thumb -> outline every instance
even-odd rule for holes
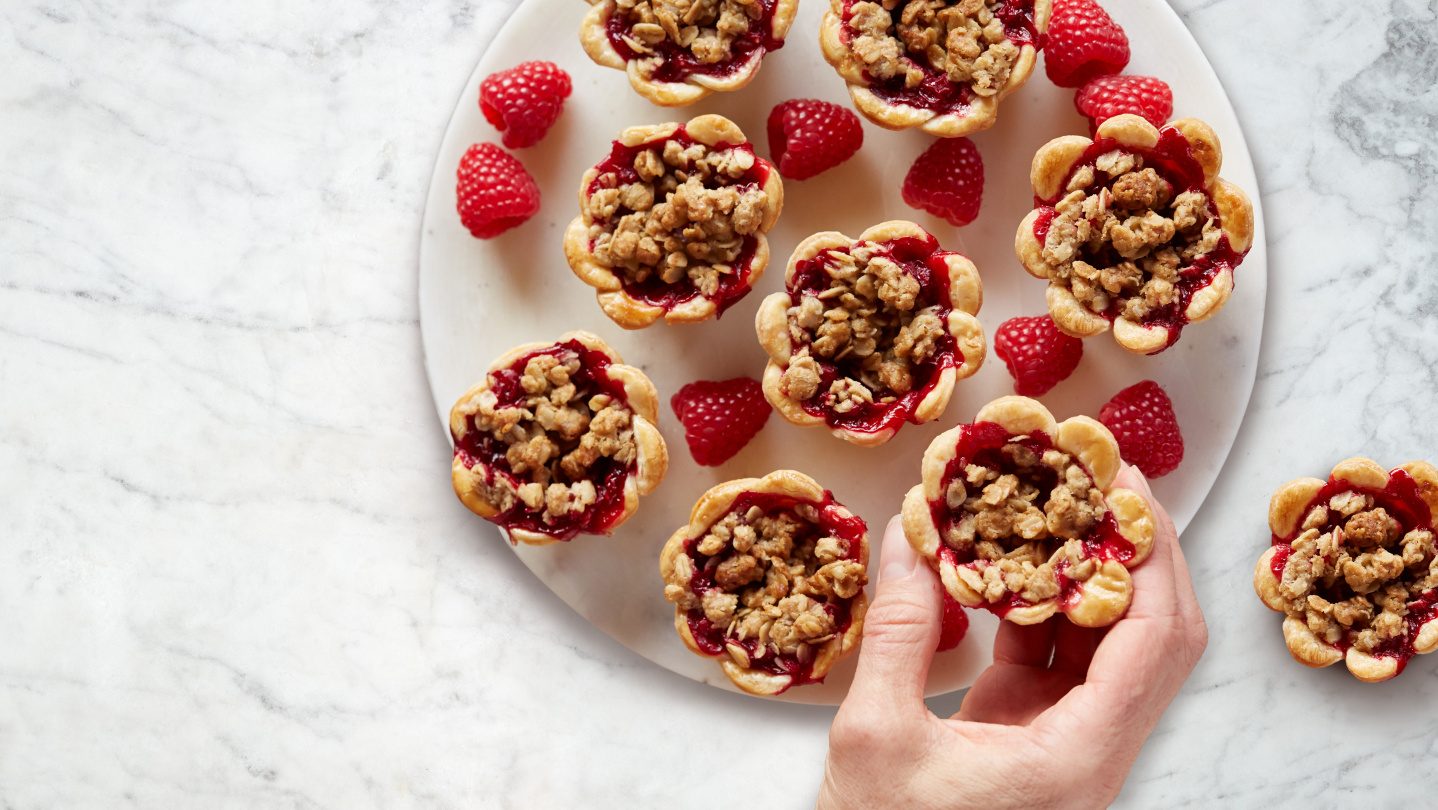
[[[871,706],[885,705],[900,710],[923,709],[923,700],[928,671],[938,640],[942,605],[937,577],[905,539],[900,518],[896,517],[887,525],[881,547],[879,579],[874,600],[866,615],[863,637],[852,693]]]

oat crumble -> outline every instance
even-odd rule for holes
[[[1326,502],[1312,506],[1305,516],[1282,572],[1279,588],[1286,615],[1304,622],[1319,640],[1335,645],[1345,639],[1362,652],[1373,654],[1392,641],[1406,635],[1409,603],[1438,586],[1438,560],[1433,532],[1420,527],[1407,531],[1370,495],[1352,491],[1334,495]]]
[[[625,183],[614,170],[599,174],[585,203],[593,255],[629,284],[641,284],[656,279],[669,286],[688,280],[703,296],[714,296],[726,278],[744,269],[734,265],[744,252],[747,239],[759,232],[769,212],[770,200],[763,187],[749,177],[757,159],[748,146],[713,148],[672,138],[639,150],[633,158],[634,181]]]
[[[852,5],[847,23],[852,36],[850,46],[870,76],[880,81],[901,80],[905,89],[917,88],[930,74],[945,76],[950,82],[968,85],[977,97],[995,97],[1005,86],[1021,51],[1006,35],[1004,21],[994,14],[1002,0],[869,0]]]
[[[768,510],[756,505],[726,514],[676,559],[674,578],[665,587],[665,597],[685,611],[701,610],[705,618],[724,635],[727,652],[739,665],[748,667],[756,652],[765,651],[807,663],[813,659],[814,648],[844,632],[827,607],[834,600],[849,600],[861,593],[868,579],[864,565],[851,558],[850,541],[823,531],[818,508],[804,502],[794,507]],[[717,558],[712,587],[697,594],[691,587],[696,561],[702,566]]]
[[[666,42],[689,51],[699,63],[710,65],[722,63],[732,58],[734,42],[747,34],[755,23],[763,18],[765,10],[760,0],[615,0],[618,11],[629,24],[629,31],[620,37],[632,52],[657,64],[663,57],[656,55],[657,47]]]

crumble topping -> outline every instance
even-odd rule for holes
[[[1021,51],[1007,36],[1004,23],[994,12],[1003,0],[868,0],[853,4],[847,24],[852,33],[851,48],[864,64],[868,74],[879,81],[901,79],[905,89],[917,88],[931,73],[944,76],[951,82],[968,85],[976,96],[991,97],[1003,90]]]
[[[1117,313],[1139,323],[1158,311],[1180,303],[1179,278],[1182,269],[1218,247],[1223,233],[1209,196],[1202,190],[1178,191],[1152,167],[1145,167],[1143,157],[1116,149],[1098,157],[1093,165],[1079,166],[1068,183],[1065,196],[1053,206],[1056,211],[1044,243],[1042,255],[1052,282],[1068,287],[1081,304],[1098,315],[1109,315],[1117,303]]]
[[[813,504],[801,503],[793,507],[767,510],[757,505],[728,513],[676,560],[674,579],[665,586],[665,598],[687,611],[700,610],[713,627],[722,631],[726,643],[727,652],[742,667],[770,652],[806,663],[812,660],[813,648],[844,631],[827,607],[835,600],[847,600],[859,595],[867,582],[866,568],[851,556],[850,540],[828,534],[819,521],[819,511]],[[691,587],[697,557],[702,555],[701,566],[713,566],[714,587],[697,594]]]
[[[1097,569],[1097,562],[1085,552],[1082,542],[1108,513],[1107,502],[1085,469],[1070,455],[1055,449],[1038,450],[1018,440],[1011,440],[998,451],[999,466],[969,462],[948,484],[943,499],[950,518],[942,532],[943,543],[956,552],[959,561],[978,561],[979,566],[958,565],[957,575],[990,604],[1003,603],[1011,593],[1032,604],[1060,595],[1059,572],[1073,581],[1087,581]]]
[[[781,384],[788,397],[801,402],[817,401],[842,415],[873,403],[891,403],[924,382],[916,379],[916,368],[932,361],[941,349],[941,342],[948,334],[941,305],[920,307],[922,290],[919,280],[891,258],[883,245],[865,241],[846,251],[830,249],[811,261],[821,261],[827,283],[816,292],[806,290],[788,310],[789,333],[795,348]],[[839,366],[838,376],[825,387],[820,362]]]
[[[628,32],[622,35],[623,42],[636,54],[659,62],[655,47],[667,41],[687,50],[702,64],[718,64],[733,58],[733,42],[749,32],[754,23],[762,19],[765,9],[759,0],[616,0],[616,8],[630,24]]]
[[[1302,621],[1321,640],[1334,645],[1345,639],[1362,652],[1373,654],[1388,643],[1406,635],[1409,604],[1438,585],[1438,560],[1433,532],[1420,527],[1404,532],[1402,525],[1365,493],[1350,491],[1332,496],[1327,502],[1314,505],[1305,516],[1280,580],[1280,593],[1285,603],[1285,614]]]
[[[769,195],[748,176],[755,165],[755,154],[747,145],[713,149],[701,143],[684,143],[673,138],[638,151],[631,164],[636,178],[625,182],[615,170],[603,173],[597,179],[584,205],[592,223],[588,231],[596,258],[628,283],[639,284],[655,278],[670,286],[687,280],[704,296],[714,296],[724,278],[744,269],[734,267],[745,248],[746,238],[758,233],[769,212]]]
[[[458,443],[472,429],[497,441],[512,477],[496,473],[482,485],[483,495],[504,513],[520,505],[550,525],[587,510],[599,498],[593,469],[606,458],[626,468],[636,461],[638,451],[632,428],[632,413],[627,404],[574,379],[582,367],[579,355],[569,348],[556,353],[538,354],[528,359],[517,381],[521,395],[516,402],[501,404],[493,390],[484,391],[475,401],[464,431],[455,437]]]

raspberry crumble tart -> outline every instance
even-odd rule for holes
[[[1047,300],[1054,322],[1066,333],[1082,339],[1111,329],[1119,345],[1138,354],[1157,354],[1177,342],[1185,325],[1208,319],[1217,313],[1232,293],[1235,270],[1252,246],[1253,208],[1245,193],[1217,175],[1222,165],[1221,145],[1210,126],[1194,118],[1178,120],[1160,129],[1139,116],[1125,113],[1100,123],[1094,140],[1079,136],[1061,136],[1039,149],[1030,171],[1037,206],[1018,228],[1015,253],[1030,274],[1049,281]]]
[[[585,51],[596,64],[625,71],[634,90],[651,102],[664,106],[690,105],[714,92],[735,91],[747,85],[755,76],[766,53],[780,49],[796,14],[798,0],[590,0],[592,6],[581,25],[580,38]]]
[[[986,358],[986,339],[976,315],[982,303],[982,282],[972,262],[958,253],[941,250],[935,238],[913,222],[891,221],[871,227],[854,240],[838,232],[820,232],[802,241],[790,259],[786,271],[786,291],[771,295],[762,303],[755,319],[759,340],[770,357],[762,383],[767,400],[789,421],[800,426],[827,426],[834,435],[861,446],[877,446],[893,437],[906,420],[918,424],[934,420],[944,412],[957,381],[975,373]]]
[[[565,255],[575,275],[594,288],[603,311],[624,329],[647,327],[662,318],[671,323],[701,321],[715,317],[746,294],[766,269],[770,257],[766,234],[774,225],[784,204],[781,176],[768,161],[758,157],[738,125],[719,115],[703,115],[686,122],[632,127],[623,131],[606,159],[586,172],[580,186],[580,215],[569,225],[564,238]]]
[[[470,510],[501,527],[512,541],[538,545],[569,540],[579,534],[607,534],[636,511],[639,498],[657,488],[667,469],[667,449],[656,426],[658,399],[653,383],[639,370],[623,364],[620,356],[595,335],[578,331],[565,334],[556,343],[530,343],[513,348],[492,364],[484,380],[465,393],[451,410],[450,425],[454,448],[452,476],[456,494]]]
[[[1051,11],[1051,0],[832,0],[821,22],[820,43],[825,58],[847,82],[854,105],[875,124],[892,129],[919,128],[934,136],[957,137],[988,129],[996,122],[1000,101],[1023,86],[1033,71]]]
[[[723,672],[745,693],[773,696],[797,685],[821,682],[836,660],[859,644],[866,605],[868,545],[866,525],[808,475],[781,469],[762,478],[728,481],[707,491],[695,505],[688,524],[672,535],[662,550],[660,565],[666,599],[675,604],[675,628],[687,647],[698,655],[718,658]]]
[[[1385,681],[1399,674],[1412,656],[1438,650],[1438,551],[1435,547],[1434,515],[1438,515],[1438,470],[1426,462],[1411,462],[1389,472],[1367,458],[1351,458],[1336,465],[1327,481],[1307,477],[1285,484],[1271,499],[1269,519],[1273,545],[1261,557],[1254,571],[1254,588],[1266,606],[1285,615],[1282,627],[1286,645],[1296,661],[1312,667],[1325,667],[1343,661],[1354,677],[1367,682]]]
[[[965,607],[982,607],[1015,624],[1039,624],[1061,611],[1072,623],[1087,627],[1107,627],[1123,616],[1132,601],[1133,585],[1129,570],[1145,560],[1153,548],[1156,518],[1140,494],[1112,485],[1121,463],[1117,442],[1105,427],[1088,417],[1077,416],[1060,423],[1038,401],[1010,395],[991,402],[980,411],[974,423],[959,426],[937,437],[923,456],[922,483],[907,493],[901,514],[908,542],[938,571],[946,591]]]

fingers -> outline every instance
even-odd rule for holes
[[[1005,621],[1001,622],[994,641],[993,659],[995,664],[1010,664],[1035,667],[1047,667],[1053,655],[1056,627],[1060,622],[1050,620],[1036,625],[1024,626]]]
[[[1074,676],[1081,680],[1085,677],[1097,649],[1105,634],[1105,629],[1085,628],[1065,621],[1056,622],[1054,645],[1054,652],[1051,669]]]
[[[894,713],[928,713],[923,701],[928,669],[938,641],[942,604],[937,577],[906,541],[899,519],[895,517],[886,528],[881,547],[879,577],[874,600],[867,613],[855,679],[845,703],[855,700],[864,706]]]
[[[1177,616],[1179,609],[1173,553],[1177,545],[1176,537],[1172,531],[1172,523],[1163,509],[1154,499],[1146,479],[1137,468],[1124,464],[1115,480],[1115,485],[1138,493],[1146,499],[1155,515],[1156,530],[1153,550],[1149,558],[1133,570],[1134,598],[1127,616]]]

